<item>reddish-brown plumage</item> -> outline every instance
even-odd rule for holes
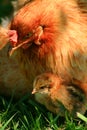
[[[21,54],[17,54],[17,57],[19,57],[19,61],[22,65],[26,62],[28,68],[27,69],[23,66],[24,71],[27,71],[26,77],[28,78],[33,77],[30,75],[30,71],[26,70],[30,67],[32,71],[31,74],[35,77],[37,74],[42,73],[45,71],[49,72],[56,73],[63,78],[68,82],[72,82],[72,80],[82,80],[83,82],[84,76],[85,78],[87,74],[85,71],[86,61],[85,56],[86,58],[86,43],[87,33],[86,35],[87,30],[86,19],[80,11],[74,0],[72,0],[68,2],[64,0],[65,1],[57,0],[51,0],[45,1],[47,0],[34,0],[21,9],[17,15],[16,15],[11,23],[11,25],[10,29],[15,30],[17,31],[18,35],[18,40],[17,45],[21,44],[24,41],[32,37],[29,35],[27,38],[27,34],[31,33],[34,37],[31,41],[25,44],[29,44],[31,45],[27,49],[23,49],[22,45],[16,52]],[[35,39],[35,35],[38,35],[36,29],[41,26],[43,31],[39,38],[40,45],[37,45]],[[24,63],[25,58],[22,57],[26,57],[27,59]],[[33,71],[32,68],[32,61],[33,63]],[[81,62],[85,62],[82,65]],[[29,64],[27,62],[28,60]]]
[[[28,82],[27,83],[27,87],[23,86],[20,91],[25,91],[25,93],[33,91],[32,90],[32,86],[34,78],[40,74],[44,73],[45,72],[49,72],[55,74],[56,74],[65,81],[65,86],[69,84],[76,85],[84,91],[84,95],[87,95],[87,89],[86,85],[83,85],[83,81],[85,84],[87,81],[87,20],[86,16],[82,10],[80,10],[80,3],[78,7],[77,1],[73,0],[68,1],[66,0],[33,0],[24,6],[13,19],[10,26],[10,30],[15,30],[17,34],[18,38],[16,44],[12,43],[13,46],[12,50],[10,54],[12,54],[13,52],[14,57],[18,62],[23,74]],[[83,7],[82,7],[85,11],[87,9]]]

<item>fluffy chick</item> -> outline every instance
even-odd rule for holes
[[[36,77],[33,84],[33,89],[32,94],[35,94],[35,99],[40,103],[44,105],[45,105],[46,108],[54,113],[59,114],[63,116],[66,109],[67,110],[73,115],[74,114],[75,116],[76,112],[79,112],[84,113],[86,109],[86,98],[85,93],[79,88],[80,87],[72,84],[70,85],[64,85],[64,81],[56,75],[54,74],[49,73],[46,73],[42,74]]]

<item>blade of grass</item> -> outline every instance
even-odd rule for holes
[[[83,115],[78,112],[77,113],[77,117],[81,119],[82,120],[87,123],[87,118]]]
[[[6,123],[2,126],[1,130],[5,130],[5,129],[10,122],[15,116],[17,113],[15,113]]]

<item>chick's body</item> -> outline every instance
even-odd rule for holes
[[[32,94],[35,94],[35,99],[40,103],[44,105],[45,105],[46,108],[54,113],[59,114],[63,116],[64,116],[65,109],[66,110],[67,110],[73,115],[77,114],[75,113],[77,112],[84,113],[86,110],[86,100],[87,100],[84,92],[79,88],[78,87],[78,86],[65,85],[63,82],[58,76],[51,73],[46,73],[42,74],[36,77],[34,81]]]

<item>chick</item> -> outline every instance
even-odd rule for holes
[[[70,114],[75,115],[77,111],[78,112],[83,113],[86,111],[86,98],[85,93],[80,89],[82,88],[78,88],[80,87],[72,84],[67,85],[63,80],[56,75],[54,74],[48,73],[44,73],[40,75],[35,78],[33,85],[33,89],[32,94],[35,94],[35,97],[36,101],[44,105],[45,105],[46,108],[52,112],[58,114],[62,116],[64,115],[65,111],[66,110],[70,112]]]

